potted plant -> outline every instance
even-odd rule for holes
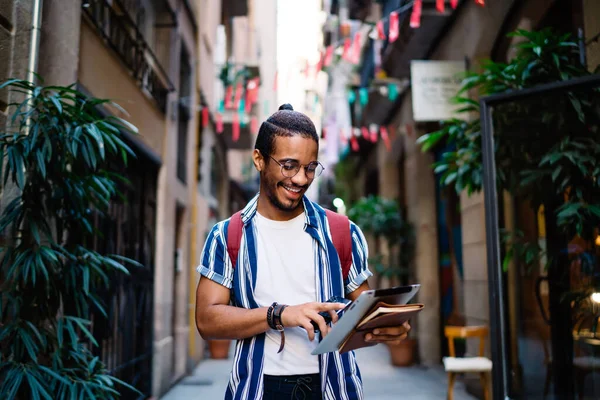
[[[414,231],[412,225],[403,218],[402,213],[397,201],[377,196],[370,196],[359,199],[349,210],[347,215],[368,235],[372,235],[375,246],[371,249],[372,255],[369,259],[369,263],[376,274],[376,287],[381,287],[384,277],[389,285],[407,285],[409,280],[410,265],[414,256]],[[392,360],[392,364],[398,366],[407,366],[412,364],[414,360],[414,353],[416,346],[416,339],[410,337],[397,345],[388,345]]]

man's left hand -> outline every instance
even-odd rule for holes
[[[377,343],[381,343],[398,344],[407,338],[409,332],[411,328],[408,322],[406,322],[402,325],[397,327],[379,328],[374,330],[366,335],[365,339],[369,342]]]

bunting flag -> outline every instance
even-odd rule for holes
[[[341,142],[343,145],[347,145],[348,141],[348,139],[343,128],[340,128],[340,136]]]
[[[476,4],[480,5],[481,6],[485,6],[485,1],[483,0],[475,0]]]
[[[221,134],[223,131],[223,118],[221,113],[217,113],[215,114],[216,124],[216,130],[217,134]]]
[[[370,127],[370,138],[371,142],[376,143],[377,141],[378,134],[377,131],[377,127],[375,124],[371,124]]]
[[[361,105],[361,106],[365,106],[368,102],[369,98],[368,92],[368,88],[364,87],[363,87],[359,89],[359,101]]]
[[[398,87],[394,84],[390,84],[392,83],[388,84],[388,96],[389,100],[393,102],[394,101],[397,99],[399,93],[398,92]]]
[[[316,65],[315,70],[315,75],[314,73],[315,79],[316,79],[319,73],[322,69],[323,65],[323,55],[320,51],[319,54],[319,59]]]
[[[388,151],[391,151],[391,145],[388,132],[386,127],[384,126],[380,126],[380,135],[383,140],[385,146]]]
[[[333,57],[334,48],[331,45],[326,48],[324,60],[324,66],[326,67],[330,65],[332,61]]]
[[[234,102],[233,106],[235,109],[239,109],[240,107],[240,103],[242,99],[243,90],[242,83],[240,82],[238,82],[236,86],[236,88],[234,98]]]
[[[398,39],[399,35],[399,17],[398,13],[394,11],[389,14],[389,42],[392,43],[396,41]]]
[[[377,22],[376,26],[378,37],[378,39],[383,40],[387,39],[384,31],[384,24],[383,20],[381,20]]]
[[[239,139],[240,133],[240,127],[239,118],[236,112],[233,114],[232,127],[232,141],[236,143]]]
[[[352,42],[350,38],[346,38],[344,41],[342,57],[344,60],[348,61],[352,62],[351,47]]]
[[[413,8],[410,19],[410,24],[411,28],[416,28],[420,27],[422,8],[422,0],[415,0],[413,7]]]
[[[251,133],[257,134],[258,132],[258,120],[256,117],[252,117],[250,123],[250,129]]]
[[[443,13],[445,10],[445,0],[437,0],[436,3],[436,9],[441,13]]]
[[[367,128],[363,126],[362,128],[361,126],[361,133],[364,139],[369,140],[371,140],[371,137],[369,132]]]
[[[251,92],[249,90],[246,94],[246,99],[241,103],[244,104],[244,110],[246,113],[250,113],[251,112],[253,101],[252,103],[253,97],[253,96]]]
[[[354,36],[352,55],[352,62],[355,64],[359,64],[360,60],[361,52],[361,32],[356,32]]]
[[[238,112],[242,115],[243,115],[246,109],[245,103],[247,102],[243,99],[242,98],[239,102],[238,108]]]
[[[351,135],[350,140],[351,147],[353,152],[358,152],[360,148],[357,140],[355,136],[356,135]]]
[[[326,139],[326,129],[327,128],[323,127],[321,129],[321,137],[322,139]]]
[[[273,91],[277,91],[278,89],[278,75],[279,75],[278,71],[275,71],[273,85]]]
[[[456,9],[458,4],[458,0],[450,0],[450,4],[453,9]]]
[[[202,109],[202,127],[205,128],[208,126],[209,120],[209,110],[207,106],[204,106]]]
[[[224,107],[228,109],[234,108],[233,107],[232,99],[233,91],[233,87],[230,85],[226,87],[225,102]]]
[[[218,111],[221,115],[222,114],[225,112],[225,102],[226,101],[222,100],[219,102]]]
[[[350,104],[354,104],[354,103],[356,99],[356,95],[354,91],[355,90],[349,90],[348,95],[348,100]]]

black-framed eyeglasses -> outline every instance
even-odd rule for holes
[[[271,156],[268,156],[272,159],[281,167],[281,172],[284,177],[291,178],[295,176],[299,171],[301,167],[304,167],[306,176],[310,179],[320,176],[324,169],[323,165],[317,161],[313,161],[305,165],[303,165],[298,162],[294,160],[287,160],[282,163]]]

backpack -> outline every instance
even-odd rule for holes
[[[347,279],[352,263],[352,240],[351,240],[349,219],[345,216],[326,209],[327,220],[329,224],[333,242],[339,257],[341,266],[343,279]],[[228,228],[227,237],[227,250],[232,263],[232,267],[235,269],[243,232],[243,224],[240,210],[231,217]]]

